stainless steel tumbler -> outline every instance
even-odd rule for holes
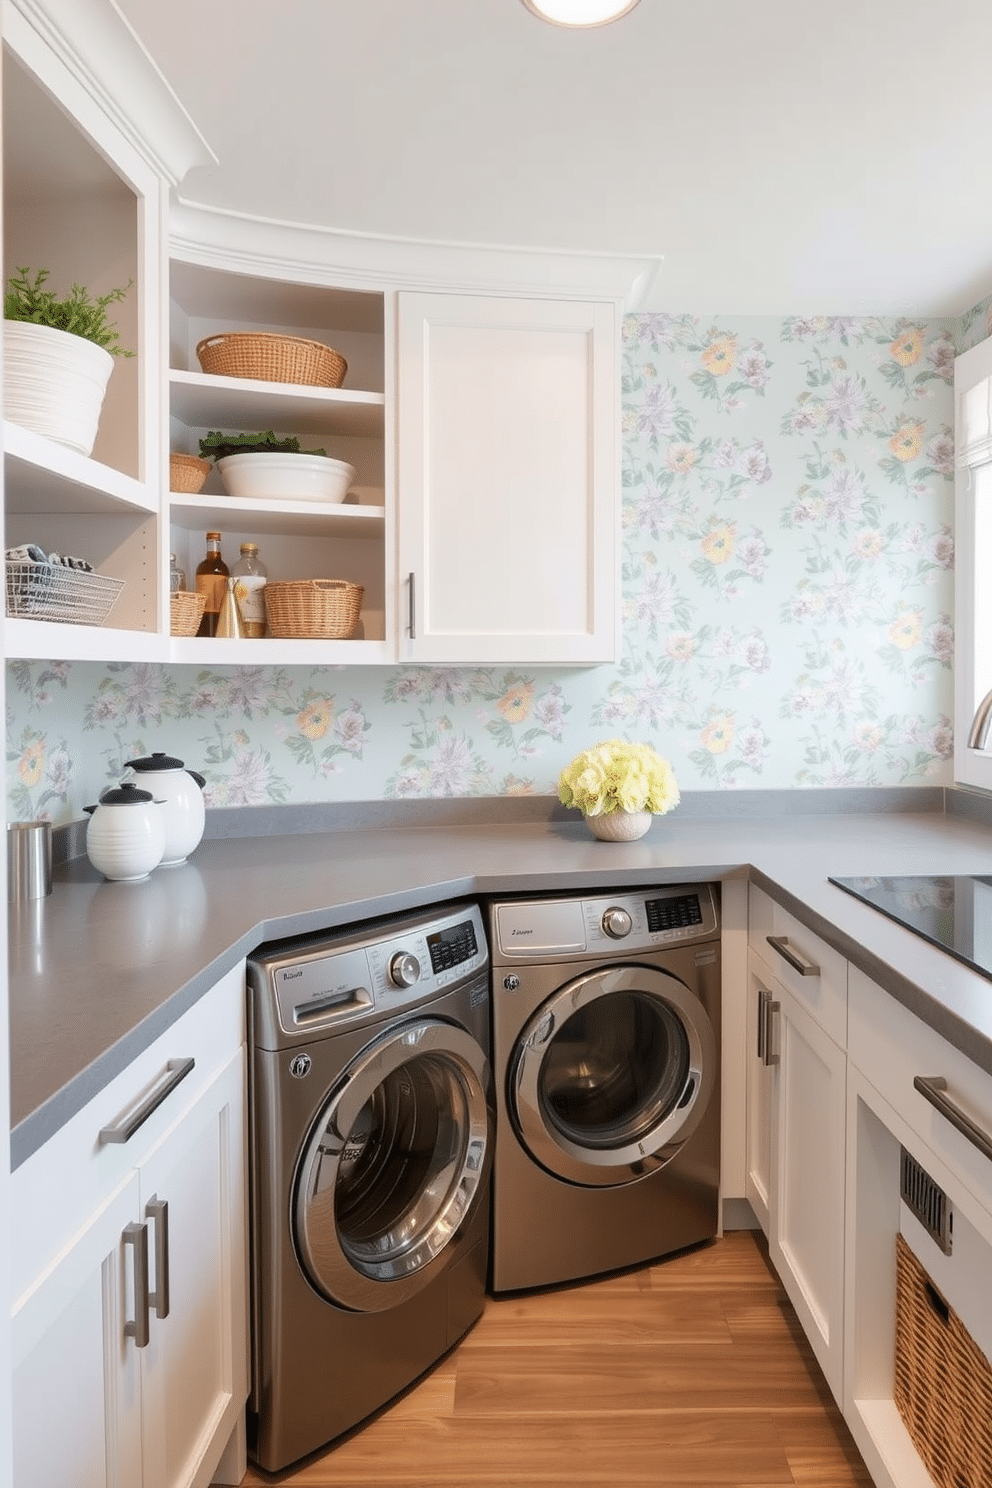
[[[8,822],[7,834],[8,901],[14,902],[42,898],[52,892],[52,829],[50,821],[39,821]]]

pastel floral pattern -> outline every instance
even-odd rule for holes
[[[205,774],[208,805],[479,795],[553,794],[562,767],[601,738],[650,741],[671,762],[681,789],[950,783],[953,640],[953,360],[992,331],[992,296],[955,320],[826,316],[780,319],[654,314],[628,317],[625,324],[622,396],[623,459],[622,652],[616,666],[595,668],[196,668],[17,661],[7,671],[7,798],[10,817],[73,820],[138,755],[165,748]]]

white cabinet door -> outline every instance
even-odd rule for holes
[[[843,1315],[846,1109],[846,1055],[782,985],[768,987],[779,1007],[770,1020],[771,1055],[774,1072],[771,1161],[769,1251],[773,1261],[837,1403],[843,1400]]]
[[[244,1050],[240,1050],[15,1303],[13,1321],[15,1483],[22,1488],[198,1488],[209,1483],[220,1453],[236,1426],[248,1394],[245,1153],[244,1138]],[[143,1244],[147,1244],[147,1289],[141,1285],[136,1249]],[[147,1322],[147,1342],[135,1336],[134,1326]]]
[[[617,654],[616,576],[619,502],[619,310],[612,304],[403,292],[398,297],[398,391],[399,653],[401,661],[470,664],[584,664],[613,661]]]
[[[20,1488],[131,1488],[141,1482],[141,1397],[138,1355],[124,1328],[134,1317],[133,1254],[122,1238],[138,1211],[138,1178],[132,1173],[14,1303],[11,1329],[14,1483]]]
[[[226,1441],[247,1398],[247,1325],[245,1252],[244,1055],[240,1049],[197,1101],[139,1167],[141,1207],[149,1232],[150,1289],[152,1294],[149,1347],[142,1351],[143,1488],[170,1488],[207,1483],[215,1461],[202,1462],[205,1448],[214,1440]],[[163,1283],[168,1293],[167,1316],[160,1316]]]

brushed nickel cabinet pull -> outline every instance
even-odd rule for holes
[[[117,1121],[100,1129],[99,1138],[101,1144],[115,1143],[120,1144],[126,1143],[181,1082],[194,1069],[195,1061],[191,1058],[169,1060],[149,1094],[124,1113]]]
[[[154,1307],[156,1316],[160,1319],[168,1318],[170,1308],[169,1291],[169,1235],[168,1202],[160,1199],[156,1195],[146,1204],[145,1215],[154,1225],[155,1290],[149,1293],[149,1302]]]
[[[408,631],[411,639],[416,639],[416,602],[415,573],[411,571],[408,578]]]
[[[988,1159],[992,1162],[992,1138],[947,1096],[947,1080],[941,1076],[927,1077],[917,1075],[914,1079],[914,1088]]]
[[[145,1348],[149,1342],[149,1310],[148,1235],[147,1224],[132,1221],[123,1229],[123,1244],[132,1249],[132,1266],[134,1297],[134,1321],[125,1322],[124,1331],[125,1337],[133,1337],[137,1348]]]
[[[766,1008],[769,996],[768,992],[763,988],[759,986],[757,1004],[757,1057],[760,1063],[765,1063],[765,1048],[767,1033]]]
[[[820,976],[820,968],[817,964],[801,958],[788,944],[788,936],[766,936],[767,941],[789,965],[803,976]]]
[[[765,1065],[772,1066],[777,1065],[780,1059],[779,1038],[779,1022],[780,1002],[772,998],[771,994],[766,992],[765,1013],[764,1058]]]

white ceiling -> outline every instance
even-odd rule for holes
[[[585,31],[553,29],[515,0],[230,0],[116,0],[218,157],[218,165],[192,170],[178,192],[186,200],[257,216],[360,232],[432,240],[665,256],[651,307],[698,314],[960,314],[992,290],[992,2],[981,0],[648,0],[614,25]]]

